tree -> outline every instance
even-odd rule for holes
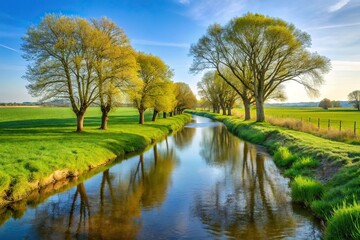
[[[325,98],[319,102],[319,107],[324,108],[322,109],[329,110],[327,109],[333,107],[332,104],[331,100],[326,98]]]
[[[265,121],[264,108],[264,104],[267,99],[271,98],[280,86],[289,81],[294,81],[303,85],[308,92],[315,95],[317,92],[317,86],[323,82],[322,73],[326,73],[329,69],[330,64],[328,59],[315,53],[309,52],[306,48],[310,46],[311,41],[309,35],[297,29],[292,25],[280,19],[272,18],[257,14],[246,14],[245,16],[233,19],[230,23],[223,27],[217,24],[210,26],[205,36],[200,39],[196,45],[192,45],[190,52],[194,57],[193,65],[190,70],[194,72],[198,72],[208,68],[215,68],[224,81],[234,88],[243,100],[245,111],[245,119],[250,118],[249,102],[253,98],[256,103],[257,121]],[[222,71],[229,69],[235,77],[241,84],[240,89],[230,81]],[[245,94],[239,90],[246,90]]]
[[[301,31],[294,26],[280,19],[268,17],[263,15],[249,13],[242,17],[233,19],[226,27],[224,37],[229,45],[230,50],[224,53],[232,56],[227,58],[226,66],[230,68],[234,75],[241,75],[245,70],[249,70],[252,74],[252,80],[250,85],[248,81],[241,81],[245,86],[253,91],[256,102],[256,120],[261,122],[265,120],[264,109],[265,100],[282,84],[289,81],[294,81],[304,86],[308,93],[315,95],[317,94],[317,86],[323,83],[322,74],[328,72],[330,68],[330,61],[326,58],[315,53],[312,53],[306,49],[311,45],[311,37],[306,33]],[[244,69],[242,65],[244,61],[248,62]]]
[[[95,73],[97,77],[99,91],[99,103],[102,113],[101,129],[107,129],[108,114],[113,107],[121,98],[121,92],[134,85],[137,78],[137,66],[135,54],[126,35],[122,29],[118,27],[115,23],[104,17],[99,20],[92,20],[92,23],[95,29],[103,33],[102,39],[97,39],[102,43],[95,53],[96,56]]]
[[[78,18],[55,15],[46,15],[38,25],[29,28],[23,40],[22,49],[25,52],[24,57],[30,63],[27,69],[25,77],[30,83],[27,87],[30,93],[36,97],[42,96],[42,100],[56,98],[65,98],[69,99],[73,110],[77,117],[77,132],[83,131],[83,122],[85,113],[88,107],[97,99],[98,95],[96,80],[93,74],[95,61],[94,50],[98,48],[101,43],[102,36],[101,32],[94,30],[89,22],[82,18]]]
[[[227,110],[229,115],[231,115],[231,109],[238,97],[237,92],[229,85],[224,81],[222,79],[216,71],[207,71],[204,75],[201,81],[197,84],[199,91],[199,95],[204,99],[208,100],[213,106],[214,112],[218,110],[220,105],[224,116],[225,115]]]
[[[169,67],[158,57],[142,53],[138,53],[136,58],[140,68],[138,72],[138,76],[141,82],[138,86],[133,88],[129,90],[129,95],[135,106],[138,110],[139,114],[139,123],[142,124],[144,123],[144,114],[145,110],[154,106],[156,99],[164,94],[162,88],[164,82],[170,81],[173,74]]]
[[[159,112],[163,112],[164,114],[164,118],[166,118],[166,113],[171,112],[174,107],[176,103],[175,89],[176,85],[173,83],[169,81],[165,81],[161,83],[158,85],[160,93],[159,96],[155,98],[153,107],[154,109],[152,121],[155,121],[157,116]]]
[[[175,114],[181,114],[186,109],[193,109],[196,107],[197,101],[196,97],[190,88],[186,83],[181,82],[177,82],[176,85],[176,98],[177,102],[174,111]]]
[[[360,90],[355,90],[357,91],[354,91],[350,93],[349,92],[348,98],[350,102],[354,107],[355,109],[356,107],[359,112],[360,110]]]
[[[333,100],[332,102],[331,100],[332,107],[337,108],[341,108],[342,107],[340,101]]]
[[[250,84],[244,86],[243,82],[250,82],[252,78],[251,72],[245,69],[247,64],[246,59],[241,59],[244,61],[241,64],[243,71],[237,75],[230,74],[226,66],[226,63],[232,60],[227,60],[231,55],[227,54],[228,50],[227,44],[224,37],[224,30],[219,24],[214,24],[208,28],[206,35],[199,39],[198,43],[191,46],[190,53],[194,58],[193,63],[190,69],[191,72],[196,73],[200,72],[206,69],[215,69],[221,78],[237,92],[241,98],[244,106],[245,114],[245,120],[250,120],[250,106],[252,102],[253,96],[251,89],[247,88]],[[238,80],[234,82],[234,77],[238,78]]]

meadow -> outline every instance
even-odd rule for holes
[[[23,198],[31,191],[65,177],[76,176],[100,165],[107,163],[120,155],[142,149],[157,140],[164,138],[168,133],[181,127],[190,119],[190,115],[179,115],[151,122],[152,112],[147,111],[145,115],[146,122],[142,125],[138,125],[138,112],[132,108],[119,108],[110,113],[109,117],[108,130],[99,130],[101,113],[98,108],[89,108],[86,114],[83,133],[76,133],[76,119],[70,108],[55,108],[41,107],[39,108],[0,108],[0,204],[5,204]]]
[[[328,110],[325,110],[321,108],[294,108],[290,107],[286,108],[265,108],[266,121],[274,125],[285,127],[295,130],[311,133],[324,138],[355,144],[360,144],[360,112],[354,109],[348,108],[332,108]],[[243,109],[237,109],[234,110],[234,115],[243,116]],[[252,119],[255,119],[255,109],[252,109]],[[354,126],[355,121],[356,125]]]

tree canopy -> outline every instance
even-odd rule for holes
[[[194,57],[193,65],[190,70],[194,72],[198,72],[210,68],[216,69],[225,82],[234,88],[241,97],[243,101],[247,101],[245,95],[230,81],[226,77],[223,73],[223,69],[229,69],[243,88],[250,92],[256,103],[257,121],[265,121],[264,104],[266,100],[271,98],[283,85],[285,82],[294,81],[304,86],[309,94],[316,95],[318,91],[317,89],[323,82],[322,74],[328,72],[330,68],[330,63],[328,59],[316,53],[313,53],[306,49],[311,46],[311,39],[308,34],[299,30],[295,26],[277,18],[273,18],[258,14],[249,13],[241,17],[232,19],[228,24],[223,27],[217,24],[210,26],[206,35],[199,40],[197,44],[191,46],[190,54]]]

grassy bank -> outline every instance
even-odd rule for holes
[[[74,115],[69,108],[0,108],[0,205],[18,200],[26,196],[33,190],[58,180],[71,176],[76,176],[98,166],[106,163],[120,155],[142,149],[151,143],[162,138],[170,132],[181,127],[190,120],[190,115],[180,115],[165,119],[159,119],[155,122],[151,122],[151,112],[146,113],[146,121],[145,125],[139,125],[137,111],[131,108],[120,108],[111,113],[109,117],[109,130],[99,130],[101,113],[98,108],[90,108],[86,115],[84,133],[74,133],[76,126]]]
[[[215,120],[223,122],[232,133],[248,141],[266,146],[274,157],[274,161],[282,170],[284,174],[292,179],[291,184],[293,201],[303,204],[310,209],[320,218],[328,222],[328,226],[325,235],[325,239],[360,239],[360,210],[357,201],[360,197],[360,147],[358,146],[324,139],[307,133],[296,131],[266,123],[258,123],[251,121],[243,121],[239,118],[204,112],[190,112],[198,115],[208,117]],[[345,228],[340,226],[348,226]]]

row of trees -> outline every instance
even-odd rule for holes
[[[137,52],[131,47],[130,42],[123,30],[113,22],[106,18],[87,20],[82,18],[54,15],[50,14],[45,16],[37,26],[30,27],[23,39],[22,49],[26,60],[30,62],[25,77],[30,83],[27,87],[32,95],[44,99],[64,98],[69,100],[73,111],[77,118],[77,131],[82,132],[85,113],[88,107],[94,104],[98,104],[102,112],[102,121],[101,128],[106,130],[109,112],[125,93],[128,100],[134,103],[139,112],[140,118],[139,122],[144,123],[144,111],[148,108],[154,108],[154,112],[162,111],[167,112],[181,112],[185,108],[190,108],[194,106],[194,94],[190,102],[179,98],[179,93],[192,91],[186,84],[175,84],[171,81],[172,71],[160,58],[142,53]]]
[[[249,13],[241,17],[232,19],[225,27],[215,23],[209,27],[206,34],[195,44],[191,46],[190,53],[193,57],[193,63],[190,71],[196,73],[209,69],[214,69],[219,77],[237,93],[244,106],[246,120],[250,119],[250,104],[256,103],[256,121],[265,121],[264,108],[265,101],[278,96],[283,96],[283,84],[290,81],[294,81],[304,86],[308,93],[314,95],[318,93],[317,87],[323,83],[322,74],[328,72],[330,68],[330,63],[328,59],[316,53],[311,52],[307,49],[311,44],[311,39],[308,34],[299,30],[295,26],[277,18],[273,18],[258,14]]]

